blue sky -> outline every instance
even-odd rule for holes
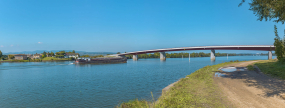
[[[74,50],[94,52],[123,52],[163,48],[214,45],[272,45],[274,41],[274,28],[275,23],[271,21],[257,21],[257,17],[249,10],[249,6],[246,2],[242,7],[237,7],[241,0],[195,0],[104,0],[0,0],[0,50],[3,52],[12,52],[42,50]],[[277,26],[279,31],[279,35],[283,38],[285,26],[279,23]]]

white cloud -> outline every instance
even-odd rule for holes
[[[0,47],[4,47],[2,44]]]
[[[38,44],[42,44],[42,42],[38,42]]]
[[[12,47],[15,45],[10,45]]]

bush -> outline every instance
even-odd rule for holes
[[[75,60],[75,58],[73,57],[71,57],[70,60]]]

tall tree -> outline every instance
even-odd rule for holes
[[[72,53],[75,53],[75,50],[73,50]]]
[[[285,0],[251,0],[251,3],[249,3],[250,7],[249,11],[250,10],[254,12],[254,13],[258,18],[258,20],[262,21],[264,18],[266,22],[268,20],[270,21],[271,19],[275,19],[274,22],[281,22],[283,25],[285,21]],[[246,0],[241,0],[243,1],[238,5],[241,6],[245,1]]]
[[[45,50],[42,54],[45,55],[46,55],[46,54]]]
[[[14,59],[16,57],[13,55],[8,55],[9,60],[10,59]]]
[[[3,57],[1,50],[0,51],[0,59],[2,59],[2,55]]]
[[[50,55],[53,56],[54,56],[54,53],[51,51]]]
[[[283,58],[284,50],[284,43],[282,39],[280,39],[280,37],[278,35],[277,28],[275,24],[274,28],[275,36],[277,37],[274,38],[275,42],[274,43],[275,49],[275,53],[277,57],[278,60],[281,60]]]

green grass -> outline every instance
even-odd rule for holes
[[[36,60],[32,59],[30,61],[28,60],[4,60],[1,62],[34,62],[49,61],[67,61],[72,59],[70,58],[60,58],[50,57],[46,57],[42,59],[34,59]]]
[[[29,60],[3,60],[3,62],[29,62]]]
[[[46,61],[59,61],[72,60],[69,58],[60,58],[50,57],[46,57],[41,60]]]
[[[276,60],[264,60],[262,61],[256,62],[254,65],[258,66],[262,73],[263,72],[265,74],[267,74],[271,76],[276,77],[283,79],[285,79],[285,63],[281,63]]]
[[[214,72],[218,71],[218,68],[222,67],[229,64],[236,63],[237,63],[237,61],[235,62],[228,62],[215,65],[211,66],[206,66],[183,78],[176,84],[167,92],[162,95],[157,101],[158,102],[151,102],[151,103],[147,105],[145,100],[139,101],[141,100],[134,100],[127,102],[123,103],[119,106],[116,107],[123,108],[128,108],[143,107],[143,108],[147,107],[168,108],[177,107],[181,108],[202,107],[223,107],[227,107],[226,102],[227,104],[227,100],[225,100],[216,84],[214,84],[213,78]]]
[[[255,70],[256,69],[252,66],[254,65],[249,65],[248,64],[247,69],[251,71]]]
[[[149,108],[151,103],[145,100],[140,100],[137,99],[133,100],[128,101],[130,102],[125,102],[121,104],[118,106],[116,107],[119,108]]]

